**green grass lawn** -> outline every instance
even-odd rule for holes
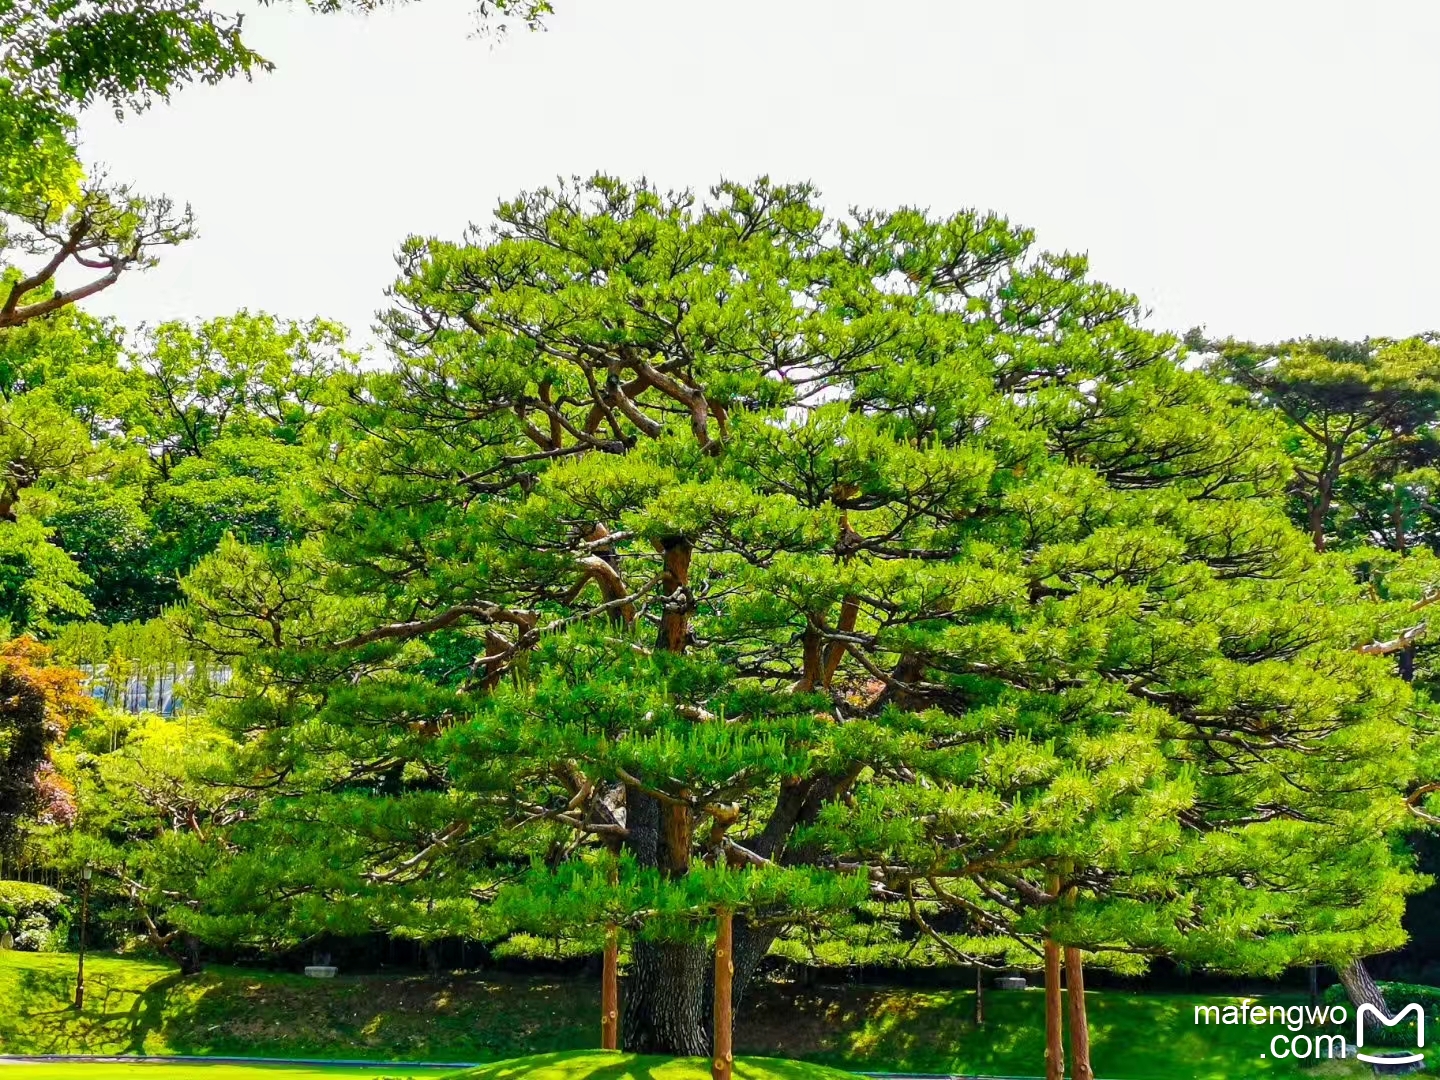
[[[402,1061],[494,1062],[529,1055],[593,1049],[598,1039],[599,983],[585,979],[494,975],[344,977],[330,981],[217,966],[187,980],[164,964],[93,954],[87,961],[87,1002],[83,1016],[72,1010],[74,955],[0,952],[0,1052],[14,1054],[166,1054]],[[1043,1072],[1043,996],[1039,991],[987,993],[987,1024],[978,1032],[973,1025],[973,992],[843,985],[809,988],[770,984],[755,987],[737,1021],[736,1052],[746,1056],[797,1059],[851,1070],[1033,1076]],[[1194,1026],[1194,1005],[1232,1000],[1194,995],[1145,995],[1108,991],[1087,994],[1095,1067],[1102,1080],[1318,1080],[1370,1074],[1352,1062],[1309,1069],[1261,1056],[1268,1048],[1270,1029]],[[27,1064],[25,1076],[0,1069],[0,1080],[50,1080]],[[83,1075],[106,1079],[122,1074],[107,1066]],[[230,1080],[223,1074],[215,1067],[202,1067],[208,1080]],[[170,1066],[152,1080],[183,1080]],[[1302,998],[1282,995],[1261,1002],[1298,1003]]]
[[[977,1031],[973,1023],[974,994],[970,991],[849,988],[849,994],[835,996],[819,990],[793,995],[786,1023],[780,1024],[766,1051],[853,1069],[1032,1077],[1043,1074],[1044,998],[1041,990],[986,993],[986,1026]],[[1352,1062],[1305,1067],[1263,1056],[1276,1029],[1194,1025],[1196,1004],[1232,1004],[1235,999],[1196,995],[1093,992],[1086,995],[1095,1071],[1102,1080],[1324,1080],[1373,1075],[1368,1067]],[[1255,1002],[1297,1004],[1307,1000],[1301,996],[1275,995]]]
[[[599,1051],[582,1051],[528,1057],[490,1064],[461,1074],[456,1080],[577,1080],[710,1080],[709,1060],[702,1058],[673,1059]],[[737,1059],[734,1064],[735,1080],[856,1080],[852,1074],[809,1063],[759,1057]]]
[[[73,1011],[75,956],[0,951],[0,1042],[0,1052],[14,1054],[102,1054],[196,1055],[479,1062],[543,1052],[594,1047],[598,1025],[598,988],[582,981],[554,979],[381,977],[317,980],[292,975],[213,966],[198,976],[184,979],[173,965],[93,954],[86,961],[87,998],[83,1016]]]
[[[0,1073],[9,1080],[388,1080],[392,1078],[411,1080],[417,1076],[398,1065],[382,1069],[358,1069],[346,1067],[188,1064],[38,1063],[0,1066]],[[429,1069],[420,1072],[434,1080],[446,1075]]]

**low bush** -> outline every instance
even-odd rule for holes
[[[27,951],[53,951],[64,947],[69,935],[70,915],[65,894],[46,886],[24,882],[0,880],[0,938],[8,931],[12,936],[15,948]]]

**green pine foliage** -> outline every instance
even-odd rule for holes
[[[1031,234],[994,215],[867,211],[832,220],[807,185],[721,184],[708,201],[601,177],[523,195],[462,241],[410,240],[386,323],[396,368],[336,375],[332,403],[310,423],[305,539],[285,546],[225,542],[186,579],[181,631],[237,668],[241,693],[216,714],[273,798],[230,837],[229,919],[269,912],[293,933],[360,928],[574,937],[609,921],[634,932],[636,972],[692,971],[681,997],[700,992],[693,944],[717,905],[739,911],[740,982],[779,934],[843,935],[866,904],[909,922],[950,959],[998,957],[1048,934],[1131,968],[1162,952],[1223,969],[1273,972],[1306,960],[1342,960],[1399,945],[1404,897],[1421,883],[1392,837],[1410,818],[1406,795],[1425,761],[1408,722],[1416,701],[1383,659],[1355,651],[1390,610],[1355,582],[1346,559],[1320,554],[1285,518],[1289,463],[1278,426],[1180,358],[1176,340],[1142,328],[1135,298],[1089,279],[1084,258],[1035,251]],[[627,1008],[663,1012],[640,978]]]

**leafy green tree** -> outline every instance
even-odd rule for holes
[[[114,328],[73,310],[0,333],[0,447],[9,463],[0,481],[0,542],[5,544],[11,584],[0,589],[15,628],[88,614],[105,623],[151,618],[178,597],[178,577],[215,548],[227,531],[253,543],[284,543],[298,534],[291,492],[304,483],[308,456],[300,445],[335,373],[351,363],[341,327],[318,320],[296,323],[244,312],[198,324],[168,323],[154,329],[136,356],[123,357]]]
[[[228,834],[255,804],[254,794],[225,783],[232,760],[230,740],[198,717],[186,715],[172,720],[150,715],[117,727],[117,717],[100,712],[78,726],[55,756],[59,770],[76,792],[79,813],[66,827],[43,830],[37,838],[52,864],[71,872],[86,864],[94,870],[97,896],[111,902],[112,910],[123,911],[126,923],[145,927],[140,939],[147,948],[176,960],[186,975],[201,970],[201,939],[195,930],[210,882],[233,850]]]
[[[147,488],[145,506],[155,537],[146,573],[164,587],[150,595],[144,615],[158,614],[160,605],[178,598],[177,579],[213,550],[227,533],[254,544],[286,543],[299,537],[302,525],[296,494],[309,480],[309,455],[301,446],[308,428],[324,406],[333,379],[357,359],[345,349],[345,329],[324,319],[296,322],[244,312],[195,324],[167,323],[155,329],[135,362],[143,394],[126,418],[127,431],[146,448],[156,476]]]
[[[212,85],[231,77],[269,71],[274,66],[242,40],[243,15],[217,9],[201,0],[148,0],[140,4],[103,0],[90,0],[58,5],[29,0],[12,0],[0,9],[0,82],[17,111],[22,111],[32,123],[65,122],[74,110],[104,101],[120,116],[145,109],[181,87],[197,81]],[[512,18],[535,28],[552,9],[545,0],[479,0],[477,12],[481,18]],[[307,0],[307,6],[316,11],[371,10],[384,5],[384,0]]]
[[[242,743],[255,779],[285,794],[254,823],[288,867],[252,866],[245,897],[302,916],[343,904],[355,881],[408,885],[406,905],[480,905],[516,878],[515,910],[553,907],[554,884],[588,874],[598,903],[555,913],[557,933],[588,918],[633,929],[624,1029],[628,1049],[706,1054],[706,959],[698,912],[735,905],[737,986],[742,989],[786,919],[827,921],[861,880],[871,903],[965,912],[973,938],[1045,940],[1092,950],[1172,951],[1223,967],[1272,970],[1321,955],[1344,958],[1398,942],[1400,899],[1415,880],[1389,841],[1414,761],[1401,717],[1409,694],[1383,662],[1353,650],[1383,615],[1341,566],[1316,554],[1287,522],[1280,502],[1289,472],[1272,423],[1177,361],[1175,340],[1143,330],[1135,298],[1089,279],[1084,258],[1035,252],[1031,234],[994,215],[872,211],[830,220],[807,185],[720,184],[710,202],[599,177],[503,203],[494,226],[457,242],[409,240],[386,326],[399,361],[394,371],[348,375],[307,436],[317,460],[306,539],[285,549],[225,545],[186,580],[186,633],[238,667],[240,692],[221,719]],[[1349,852],[1326,884],[1299,877],[1303,852]]]
[[[230,77],[270,70],[273,65],[241,40],[242,14],[220,11],[201,0],[147,0],[141,3],[89,0],[58,4],[27,0],[11,0],[0,7],[0,260],[0,331],[42,318],[110,287],[126,272],[154,266],[158,251],[195,235],[191,208],[178,209],[168,196],[140,196],[129,185],[108,183],[103,175],[84,176],[74,146],[75,114],[102,100],[119,116],[143,110],[191,82],[216,83]],[[477,12],[482,21],[515,18],[535,29],[552,8],[546,0],[478,0]],[[315,11],[373,10],[385,0],[308,0]],[[56,274],[67,266],[87,279],[66,291],[56,287]],[[41,260],[35,269],[23,272],[10,265],[12,252]]]
[[[168,322],[150,332],[135,362],[143,377],[144,398],[127,418],[129,429],[148,445],[163,479],[186,458],[206,458],[217,447],[233,447],[236,440],[258,437],[274,443],[296,446],[321,406],[322,396],[330,377],[357,358],[344,350],[346,331],[337,324],[320,319],[298,322],[244,311],[198,323]]]
[[[0,457],[4,460],[0,491],[0,610],[14,629],[45,629],[56,620],[89,614],[92,609],[84,558],[78,560],[57,539],[52,518],[65,507],[64,491],[92,492],[98,483],[122,481],[127,471],[134,476],[136,461],[113,424],[113,405],[124,399],[124,374],[118,366],[118,348],[112,328],[72,311],[58,318],[0,332]]]
[[[112,542],[125,547],[127,540],[104,533],[99,519],[85,516],[91,508],[114,520],[113,510],[134,500],[127,488],[142,478],[139,459],[118,425],[118,415],[128,398],[130,381],[120,364],[120,347],[114,327],[73,310],[0,333],[0,450],[4,463],[0,487],[0,609],[14,629],[44,630],[57,621],[91,613],[95,595],[90,570],[106,570],[112,562],[88,557],[76,544],[75,531],[88,532],[99,548]],[[55,526],[72,525],[70,537],[59,534]]]
[[[138,196],[128,185],[106,185],[102,179],[83,188],[77,197],[63,201],[45,201],[10,213],[4,232],[9,248],[44,261],[28,274],[10,270],[0,288],[0,331],[51,314],[110,287],[128,270],[144,270],[157,264],[156,250],[183,242],[195,235],[193,216],[188,206],[179,211],[168,198]],[[56,288],[55,275],[68,265],[86,275],[88,279],[67,291]]]

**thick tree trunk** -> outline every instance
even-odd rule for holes
[[[733,915],[723,907],[717,910],[717,933],[714,964],[713,1018],[712,1022],[713,1038],[711,1080],[731,1080],[733,1069],[732,1032],[733,1008],[731,997],[731,985],[734,972],[733,957]]]
[[[710,1043],[707,1019],[709,954],[703,942],[650,942],[639,938],[633,943],[631,973],[626,983],[622,1013],[622,1039],[626,1052],[679,1056],[708,1056]],[[641,866],[657,868],[667,878],[678,878],[688,873],[694,821],[688,808],[661,800],[633,785],[626,787],[626,843]],[[683,536],[665,537],[659,545],[663,558],[661,622],[656,643],[657,650],[684,653],[689,637],[689,618],[694,604],[688,582],[692,547]]]
[[[1045,1053],[1045,1080],[1064,1080],[1063,1021],[1061,990],[1061,965],[1060,948],[1057,943],[1047,938],[1044,942],[1046,1046]]]
[[[773,929],[765,926],[756,927],[741,915],[734,919],[733,937],[734,977],[732,981],[732,1000],[737,1011],[746,991],[753,980],[777,935]]]
[[[706,1056],[710,1050],[705,1010],[708,1002],[708,951],[703,943],[648,942],[637,938],[633,943],[631,969],[624,988],[622,1008],[622,1045],[627,1052],[667,1054],[677,1056]],[[684,873],[687,851],[674,851],[666,841],[675,837],[672,816],[659,800],[632,787],[626,789],[628,845],[641,865],[656,867],[669,876]]]
[[[661,620],[656,645],[658,649],[677,653],[685,651],[689,634],[689,618],[693,603],[688,582],[692,549],[690,542],[682,537],[670,537],[662,541],[663,567],[661,586],[663,601]]]
[[[189,976],[199,974],[203,969],[203,962],[200,955],[200,939],[192,935],[184,935],[183,940],[183,946],[179,958],[179,964],[182,975]]]
[[[625,989],[623,1013],[623,1040],[625,1051],[632,1053],[704,1057],[710,1053],[710,1041],[704,1014],[704,986],[709,957],[704,943],[649,942],[637,939],[632,944],[632,961]]]
[[[618,1005],[618,927],[613,925],[607,926],[602,965],[601,996],[601,1048],[605,1050],[615,1050],[619,1048],[618,1036],[619,1018]]]
[[[1355,960],[1336,969],[1338,975],[1354,1008],[1358,1010],[1359,1006],[1367,1003],[1381,1010],[1385,1015],[1389,1015],[1388,1006],[1383,995],[1361,960]],[[1373,1028],[1379,1027],[1377,1021],[1371,1019],[1368,1024]]]
[[[1064,952],[1066,979],[1066,994],[1069,1014],[1072,1080],[1094,1080],[1094,1073],[1090,1061],[1088,1022],[1084,992],[1083,959],[1079,949],[1067,947]]]

